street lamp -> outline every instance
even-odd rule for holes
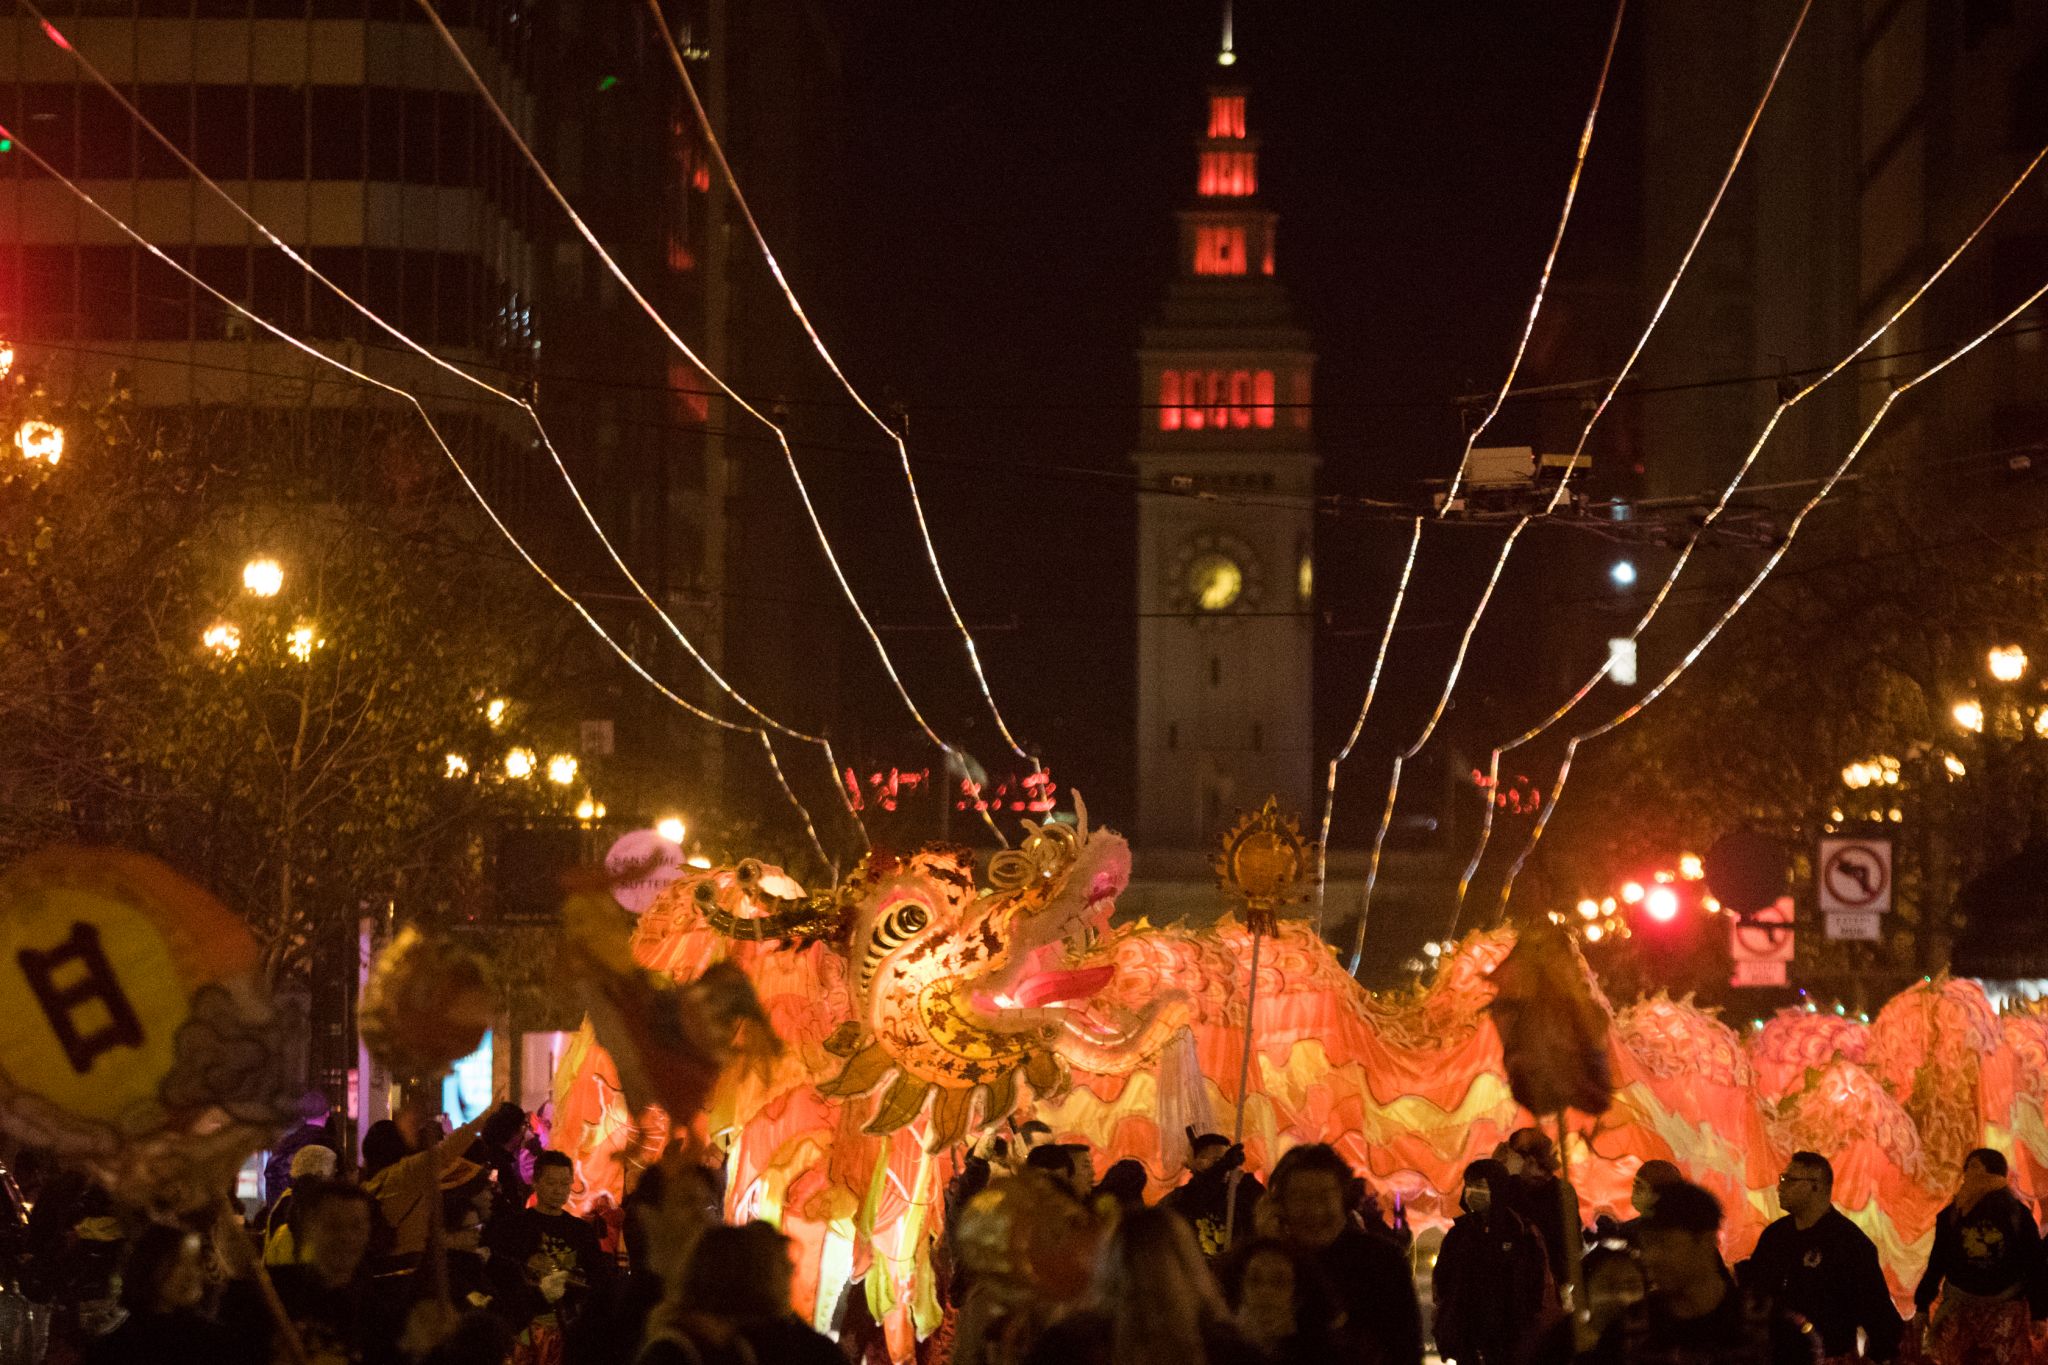
[[[470,764],[466,757],[458,753],[450,752],[444,758],[444,775],[450,779],[459,779],[467,776],[470,772]]]
[[[317,636],[317,629],[312,623],[302,621],[295,625],[287,637],[287,651],[293,658],[302,663],[309,662],[315,649],[326,642]]]
[[[2018,681],[2026,672],[2029,661],[2024,649],[2017,645],[2006,645],[1992,648],[1987,655],[1988,669],[1993,680],[2008,683]]]
[[[1984,728],[1985,714],[1982,705],[1974,700],[1966,700],[1956,703],[1951,710],[1951,715],[1958,726],[1972,733],[1982,733]]]
[[[501,727],[506,720],[509,704],[505,698],[492,698],[486,704],[485,711],[487,722],[491,728],[496,729]]]
[[[657,823],[656,830],[660,837],[669,842],[680,846],[684,841],[687,832],[685,822],[680,816],[671,816],[660,819]]]
[[[275,597],[281,590],[283,578],[282,566],[277,560],[268,557],[260,557],[248,561],[242,568],[242,582],[245,590],[252,595],[263,598]]]
[[[202,635],[202,645],[222,658],[233,657],[239,650],[241,639],[239,628],[232,623],[223,621],[207,627]]]
[[[15,443],[24,459],[55,466],[63,454],[65,440],[63,428],[53,423],[37,419],[29,419],[21,423],[15,436]]]
[[[533,750],[523,747],[515,747],[505,754],[503,766],[507,777],[516,780],[526,780],[534,774],[537,760]]]
[[[547,767],[547,774],[550,781],[558,785],[570,785],[576,781],[578,770],[578,760],[571,754],[557,754],[550,757]]]

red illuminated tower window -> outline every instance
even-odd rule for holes
[[[1252,420],[1252,378],[1249,371],[1240,370],[1232,373],[1229,380],[1230,425],[1240,429],[1250,427]]]
[[[1219,94],[1211,95],[1207,136],[1212,139],[1242,139],[1246,137],[1246,101],[1242,94]]]
[[[1206,276],[1241,276],[1247,272],[1247,250],[1245,228],[1240,225],[1211,224],[1197,227],[1193,265],[1195,274]]]
[[[1292,426],[1306,430],[1310,424],[1310,381],[1307,371],[1297,370],[1290,373],[1289,400],[1292,405],[1290,417]]]
[[[1256,193],[1256,159],[1252,152],[1211,150],[1202,152],[1198,193],[1207,197],[1247,197]]]
[[[1177,371],[1163,371],[1160,377],[1159,404],[1159,428],[1164,431],[1180,430],[1182,424],[1181,397],[1181,380]]]
[[[1253,382],[1253,421],[1256,426],[1263,429],[1271,429],[1274,425],[1275,385],[1273,371],[1261,370],[1256,373]]]

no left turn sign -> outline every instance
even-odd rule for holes
[[[1891,909],[1893,844],[1889,839],[1825,838],[1818,843],[1816,900],[1822,913],[1881,914]]]

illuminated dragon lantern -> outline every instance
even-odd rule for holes
[[[926,1145],[938,1149],[1009,1116],[1018,1104],[1020,1077],[1043,1100],[1068,1090],[1071,1063],[1092,1072],[1127,1073],[1156,1056],[1188,1019],[1182,993],[1164,993],[1134,1010],[1098,998],[1117,973],[1114,964],[1090,956],[1129,877],[1130,855],[1123,838],[1107,831],[1089,834],[1084,806],[1075,825],[1030,826],[1024,843],[991,859],[989,891],[977,891],[971,851],[930,847],[906,859],[870,854],[840,891],[847,913],[847,987],[853,1016],[825,1045],[846,1064],[819,1089],[828,1096],[852,1098],[883,1092],[865,1131],[885,1135],[907,1126],[931,1103]]]

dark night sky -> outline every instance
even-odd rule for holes
[[[1191,200],[1204,85],[1216,71],[1217,13],[1201,3],[1107,5],[1071,0],[970,7],[926,2],[863,6],[844,20],[848,203],[840,221],[833,333],[858,382],[903,402],[942,556],[1012,722],[1111,821],[1129,812],[1134,497],[1127,487],[1049,472],[1056,465],[1125,474],[1137,423],[1134,345],[1172,270],[1172,211]],[[1413,497],[1416,478],[1448,475],[1463,432],[1451,396],[1498,384],[1547,243],[1612,12],[1605,4],[1367,5],[1348,0],[1249,1],[1237,13],[1238,77],[1252,84],[1251,129],[1262,140],[1261,191],[1281,216],[1279,270],[1321,352],[1317,392],[1325,488]],[[1572,282],[1628,271],[1631,65],[1624,50],[1560,274],[1555,330],[1541,329],[1524,381],[1585,376],[1606,360],[1574,351]],[[1347,519],[1319,523],[1319,595],[1336,628],[1318,643],[1323,729],[1335,729],[1355,709],[1403,526]],[[814,458],[840,476],[834,528],[889,624],[932,627],[943,620],[889,458],[877,453]],[[933,630],[888,635],[939,724],[987,759],[1000,748],[974,703],[958,641]],[[1453,631],[1417,631],[1393,679],[1394,729],[1411,730]],[[900,711],[873,706],[868,756],[920,758]],[[1450,552],[1413,620],[1454,613],[1467,587]],[[849,634],[845,687],[881,693],[881,677]],[[1495,433],[1513,441],[1512,411]]]

